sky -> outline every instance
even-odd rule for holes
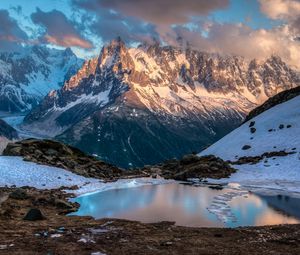
[[[300,68],[300,6],[300,0],[176,0],[39,0],[0,0],[0,50],[5,51],[17,51],[28,45],[44,45],[48,47],[62,48],[71,47],[76,54],[83,58],[89,58],[99,53],[104,44],[119,36],[129,45],[136,45],[140,43],[150,43],[159,42],[164,45],[170,45],[183,47],[189,46],[203,51],[237,55],[250,59],[257,58],[265,58],[273,55],[277,55],[294,67]]]

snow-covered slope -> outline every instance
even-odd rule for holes
[[[67,80],[80,68],[83,62],[82,60],[77,58],[73,52],[69,49],[61,50],[52,49],[40,46],[25,47],[22,52],[8,53],[0,53],[0,111],[13,112],[28,111],[53,89],[59,89],[63,84]]]
[[[248,156],[259,156],[266,152],[280,151],[293,152],[300,152],[300,96],[297,97],[282,104],[277,105],[245,123],[240,127],[236,129],[225,137],[217,142],[201,153],[201,155],[207,154],[212,154],[220,157],[226,160],[234,161],[241,157]],[[256,130],[251,132],[250,122]],[[251,148],[242,150],[245,145],[251,146]]]
[[[234,162],[239,160],[241,164],[233,166],[240,170],[227,181],[232,182],[236,182],[247,186],[264,187],[300,192],[300,95],[288,101],[277,105],[253,118],[199,154],[204,155],[212,154],[220,157],[220,158]],[[250,158],[258,156],[258,160],[253,160]],[[249,162],[254,161],[247,164],[247,158]],[[243,162],[243,156],[246,161]]]
[[[54,136],[87,152],[96,155],[105,160],[123,167],[138,166],[157,163],[167,159],[181,156],[213,143],[239,125],[248,112],[268,98],[283,90],[289,89],[300,84],[299,75],[289,67],[278,57],[272,57],[260,62],[255,60],[249,61],[239,57],[210,54],[190,49],[181,49],[157,45],[144,45],[137,48],[128,48],[119,38],[103,48],[99,56],[85,63],[78,73],[65,83],[62,89],[49,93],[42,103],[25,118],[24,128],[32,131]]]

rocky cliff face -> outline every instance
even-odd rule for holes
[[[8,53],[0,53],[0,111],[11,112],[18,112],[27,111],[38,104],[40,100],[44,98],[51,90],[60,88],[64,83],[67,80],[78,71],[82,64],[82,60],[78,59],[70,49],[62,50],[49,49],[49,48],[37,46],[25,48],[22,52]]]
[[[24,127],[45,134],[55,136],[65,141],[101,158],[124,167],[137,166],[156,163],[172,157],[178,157],[193,151],[197,151],[219,139],[240,124],[249,111],[280,91],[292,88],[300,84],[299,75],[291,69],[278,57],[272,57],[264,61],[248,61],[239,57],[213,55],[189,49],[184,50],[156,45],[144,45],[137,48],[127,48],[119,38],[101,50],[99,57],[86,62],[80,70],[65,83],[62,89],[50,92],[43,102],[26,117]]]

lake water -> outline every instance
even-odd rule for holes
[[[164,221],[174,221],[177,225],[195,227],[223,227],[256,226],[293,223],[300,223],[300,199],[292,198],[284,196],[261,196],[237,189],[233,188],[225,188],[222,190],[216,190],[206,187],[198,187],[176,183],[171,184],[153,185],[143,186],[134,188],[116,189],[91,194],[78,197],[72,200],[80,203],[80,208],[76,215],[85,216],[92,216],[97,219],[102,218],[113,218],[133,220],[149,223]]]

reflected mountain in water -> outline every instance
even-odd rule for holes
[[[265,198],[239,190],[226,188],[222,190],[214,190],[207,187],[198,187],[185,185],[177,183],[172,184],[141,186],[142,187],[110,190],[83,196],[74,199],[72,200],[80,204],[79,211],[71,215],[92,216],[97,219],[102,218],[116,218],[140,221],[146,223],[164,221],[174,221],[178,225],[196,227],[223,227],[254,226],[272,224],[276,224],[295,223],[300,222],[300,215],[292,214],[291,211],[296,209],[291,204],[290,208],[286,200],[279,200],[276,196],[274,200],[278,204],[277,208],[282,208],[282,211],[275,210],[273,205]],[[269,201],[273,201],[270,196]]]

